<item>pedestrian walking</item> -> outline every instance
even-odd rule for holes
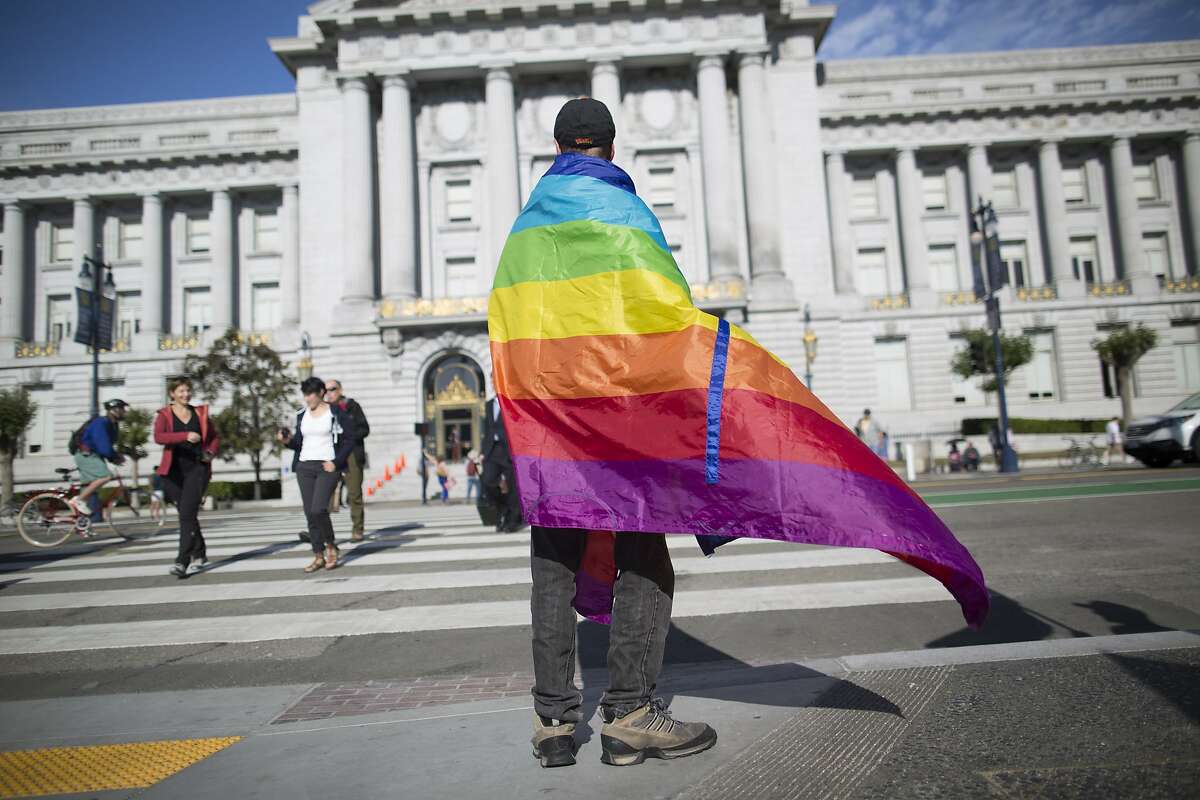
[[[200,571],[207,563],[206,545],[198,518],[201,502],[211,476],[211,463],[219,448],[219,437],[211,420],[207,405],[192,406],[190,402],[193,389],[190,379],[183,377],[172,380],[168,386],[169,404],[158,411],[154,423],[154,441],[164,447],[157,473],[162,483],[164,493],[176,507],[179,515],[179,548],[169,573],[181,579]]]
[[[68,501],[77,513],[94,521],[99,519],[99,500],[96,492],[114,476],[105,461],[120,465],[126,460],[116,449],[120,421],[124,418],[128,405],[122,399],[111,399],[104,404],[105,414],[91,418],[72,435],[67,450],[72,454],[80,475],[81,491]]]
[[[600,701],[602,762],[615,765],[635,765],[650,757],[673,758],[692,755],[713,746],[718,736],[708,724],[675,720],[655,691],[671,620],[674,574],[664,532],[695,533],[706,554],[730,537],[745,536],[886,550],[936,578],[958,599],[968,624],[980,626],[988,608],[988,592],[979,567],[934,512],[833,415],[790,370],[739,327],[696,308],[660,224],[625,172],[612,164],[615,128],[606,106],[591,98],[567,101],[553,126],[559,155],[534,188],[502,251],[488,305],[493,368],[516,481],[506,481],[533,523],[531,542],[534,729],[532,750],[544,767],[574,764],[573,736],[583,700],[574,683],[577,613],[611,625],[608,642],[609,686]]]
[[[345,488],[350,509],[352,528],[351,541],[356,542],[363,541],[365,533],[365,519],[363,497],[363,480],[367,459],[364,440],[370,435],[370,425],[360,404],[353,399],[345,396],[341,381],[329,380],[325,382],[325,401],[350,416],[354,427],[353,432],[356,444],[347,461],[347,467],[340,482]],[[339,509],[339,490],[335,490],[331,503],[330,511],[336,513]]]
[[[515,475],[503,419],[497,398],[490,398],[485,405],[484,423],[481,454],[483,461],[481,485],[486,501],[496,510],[496,532],[516,532],[524,525],[519,496],[515,490],[509,491],[509,487],[515,487]]]
[[[422,505],[426,505],[428,500],[427,489],[429,470],[428,472],[429,458],[428,454],[422,451],[418,459],[417,471],[421,486],[421,492],[420,497]]]
[[[435,472],[440,488],[440,493],[443,504],[449,503],[449,475],[445,460],[439,457],[435,462]]]
[[[1104,462],[1105,466],[1111,464],[1114,456],[1120,456],[1123,464],[1127,459],[1123,450],[1123,436],[1119,419],[1114,415],[1106,425],[1106,450]]]
[[[477,454],[468,453],[465,469],[467,481],[467,493],[466,498],[469,503],[474,497],[478,500],[481,495],[479,472],[479,458]]]
[[[305,406],[297,413],[294,430],[280,429],[278,436],[279,441],[294,451],[293,470],[300,488],[314,560],[303,569],[306,574],[322,569],[335,569],[338,565],[338,553],[329,509],[331,497],[356,443],[354,436],[354,422],[348,413],[324,400],[326,384],[318,378],[310,377],[300,384]]]

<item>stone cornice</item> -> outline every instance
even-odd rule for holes
[[[41,129],[60,131],[65,129],[117,125],[145,124],[163,122],[203,121],[278,116],[294,116],[297,112],[296,96],[292,93],[287,94],[255,95],[210,99],[20,111],[0,112],[0,133],[15,131],[26,132]]]
[[[894,57],[854,60],[833,60],[824,62],[826,85],[846,82],[958,76],[977,76],[996,73],[1037,72],[1052,69],[1062,69],[1131,66],[1143,66],[1200,60],[1200,39],[1142,44],[975,53],[951,55]]]

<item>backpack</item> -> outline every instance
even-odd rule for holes
[[[69,438],[67,446],[68,453],[72,455],[76,454],[82,449],[81,442],[83,434],[91,423],[99,417],[99,415],[92,415],[84,423],[74,430]]]

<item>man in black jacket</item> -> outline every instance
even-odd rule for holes
[[[370,433],[370,426],[360,404],[352,398],[345,397],[339,380],[325,380],[325,401],[336,406],[348,414],[353,421],[356,446],[348,460],[348,466],[341,479],[347,493],[347,501],[350,507],[352,526],[351,541],[358,542],[363,540],[365,527],[362,487],[367,460],[364,441]],[[340,490],[334,492],[329,511],[336,513],[339,509]]]
[[[523,526],[522,512],[516,487],[514,470],[498,401],[493,397],[485,405],[481,451],[483,457],[482,494],[498,511],[496,530],[500,532],[515,532]]]

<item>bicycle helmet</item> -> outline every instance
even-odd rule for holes
[[[117,408],[126,408],[129,404],[123,400],[118,398],[108,400],[104,404],[105,410],[111,410]]]

